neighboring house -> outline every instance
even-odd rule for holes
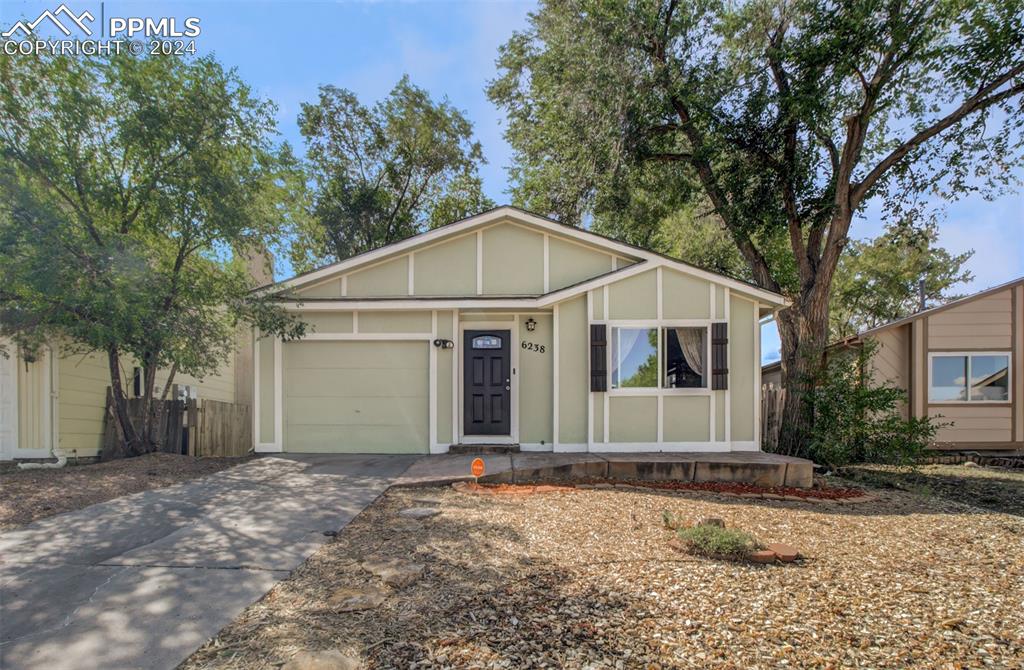
[[[866,338],[873,338],[879,346],[871,364],[876,379],[898,386],[908,393],[908,405],[903,410],[915,416],[941,416],[941,421],[951,423],[938,432],[935,447],[950,449],[1024,449],[1024,277],[1010,282],[866,331],[831,346],[855,346]],[[781,386],[781,365],[775,362],[762,368],[762,383]]]
[[[443,453],[453,444],[518,444],[526,451],[726,451],[759,449],[760,319],[786,304],[776,293],[511,207],[502,207],[264,288],[311,325],[311,332],[299,342],[258,337],[254,354],[254,426],[258,452],[308,452]]]
[[[103,436],[106,393],[110,380],[106,357],[98,353],[62,356],[57,347],[43,349],[37,361],[27,362],[12,354],[13,347],[8,347],[9,358],[0,357],[0,460],[48,458],[55,454],[75,458],[93,458],[99,455]],[[172,383],[179,385],[179,394],[236,403],[235,380],[236,359],[232,358],[218,375],[200,380],[178,373]],[[127,368],[123,380],[129,396],[133,395],[133,368]],[[163,386],[167,375],[157,374],[157,387]]]

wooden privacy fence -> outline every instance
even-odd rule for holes
[[[252,411],[249,405],[236,404],[207,399],[187,398],[161,401],[153,400],[154,412],[162,402],[163,409],[157,434],[160,438],[162,452],[207,457],[239,457],[249,453],[253,448]],[[123,455],[119,447],[120,436],[113,408],[113,396],[108,386],[102,453],[102,459],[117,458]],[[142,399],[130,398],[127,402],[129,415],[136,426],[142,426]],[[177,398],[178,393],[175,387],[170,396]]]
[[[190,449],[190,453],[197,456],[233,457],[246,455],[252,449],[252,414],[250,406],[203,399],[195,411],[197,420],[189,422],[195,429],[195,435],[190,435],[189,444],[194,446],[194,450]]]
[[[761,446],[763,451],[774,452],[778,451],[778,444],[786,393],[784,388],[776,387],[772,384],[762,385],[761,404]]]

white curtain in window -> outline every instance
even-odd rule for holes
[[[675,330],[684,358],[689,366],[696,374],[703,375],[704,342],[703,339],[704,330],[699,328],[676,328]]]

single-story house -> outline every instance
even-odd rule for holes
[[[507,205],[263,288],[310,324],[311,332],[298,342],[257,335],[254,344],[254,429],[257,452],[319,452],[444,453],[454,444],[514,444],[533,451],[738,451],[759,449],[760,319],[786,305],[782,295]]]
[[[869,337],[877,342],[878,350],[870,363],[875,379],[898,386],[908,393],[908,402],[904,412],[916,417],[934,416],[949,424],[939,431],[934,447],[942,449],[1001,450],[1024,449],[1024,281],[1024,277],[871,329],[837,343],[832,347],[855,346]],[[781,387],[781,364],[773,363],[762,368],[762,383]]]

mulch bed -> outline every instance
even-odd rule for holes
[[[758,497],[772,499],[798,499],[807,501],[828,500],[834,501],[845,500],[867,501],[873,498],[862,489],[854,487],[797,488],[793,487],[761,487],[750,484],[741,483],[657,481],[589,479],[555,485],[547,484],[522,484],[461,482],[455,485],[456,490],[469,493],[481,493],[519,495],[560,492],[593,488],[634,488],[684,492],[688,491],[707,492],[743,497]]]
[[[156,453],[133,458],[83,465],[69,465],[60,469],[21,470],[7,465],[0,473],[0,530],[11,529],[39,519],[74,510],[129,494],[168,486],[238,465],[249,458],[200,458],[162,453]]]
[[[360,657],[367,668],[890,668],[1018,668],[1024,655],[1024,567],[1024,519],[899,491],[879,492],[873,501],[851,506],[745,499],[698,491],[677,495],[655,490],[586,489],[540,495],[468,495],[446,488],[391,489],[306,562],[185,662],[182,668],[276,669],[302,651],[335,650]],[[663,511],[688,524],[713,516],[768,543],[783,541],[798,547],[804,559],[784,569],[686,555],[672,549],[662,517]],[[362,567],[369,560],[413,563],[423,570],[416,582],[400,588],[388,587]],[[383,589],[387,597],[368,609],[344,612],[330,605],[331,596],[351,589]],[[434,505],[441,513],[422,522],[400,517],[401,509]]]

